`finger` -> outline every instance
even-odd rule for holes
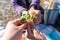
[[[15,25],[18,26],[23,24],[24,22],[21,21],[21,20],[23,17],[16,19],[10,22],[10,23]]]
[[[30,10],[29,13],[31,17],[35,12],[34,10]]]
[[[32,22],[29,23],[29,24],[31,28],[36,28],[34,26],[36,25]]]
[[[13,23],[17,21],[22,21],[20,20],[24,17],[20,17],[20,18],[15,19],[11,22]]]
[[[28,36],[26,37],[31,38],[32,38],[33,34],[32,30],[29,24],[27,30]]]
[[[29,24],[27,29],[28,33],[28,34],[32,34],[32,31]]]
[[[29,23],[31,31],[32,29],[32,32],[35,28],[36,30],[35,25],[34,23],[33,23]]]
[[[33,10],[32,16],[33,14],[37,14],[38,15],[34,18],[38,18],[36,17],[40,16],[40,11],[38,10]]]
[[[18,25],[19,31],[21,29],[25,29],[27,27],[27,23],[25,23],[23,24],[19,26]]]
[[[37,13],[36,14],[40,13],[40,10],[33,10]]]

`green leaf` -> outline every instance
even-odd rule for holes
[[[31,17],[31,19],[34,19],[37,15],[38,14],[33,14]]]
[[[32,14],[34,15],[30,16],[28,11],[26,11],[22,13],[22,16],[25,18],[20,19],[24,22],[29,19],[32,20],[38,15],[36,14]]]
[[[28,11],[24,13],[22,13],[22,17],[23,15],[26,19],[26,20],[30,18],[29,12]]]
[[[22,18],[21,20],[22,22],[26,22],[26,18]]]
[[[26,16],[26,19],[30,19],[30,15],[28,13]]]

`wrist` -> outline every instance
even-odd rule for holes
[[[33,5],[30,9],[34,10],[35,9]]]

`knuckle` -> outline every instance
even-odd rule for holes
[[[40,13],[40,10],[36,10],[36,13]]]

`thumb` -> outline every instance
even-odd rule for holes
[[[25,23],[23,24],[19,26],[18,25],[19,30],[22,30],[26,28],[27,27],[27,23]]]

